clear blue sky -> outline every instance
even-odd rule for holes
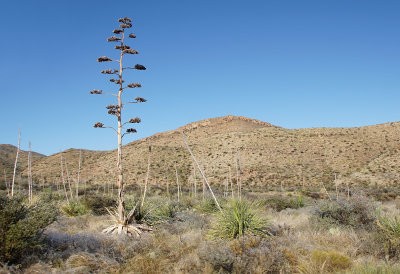
[[[50,154],[72,147],[100,150],[116,148],[116,139],[111,131],[92,128],[95,122],[116,123],[106,112],[105,105],[113,103],[114,97],[89,95],[90,89],[112,90],[107,76],[98,73],[108,65],[95,62],[98,56],[116,56],[117,52],[106,40],[117,26],[116,19],[127,16],[133,19],[133,31],[137,36],[132,45],[141,54],[125,58],[133,65],[137,63],[145,65],[149,70],[130,72],[127,81],[142,83],[143,88],[129,90],[131,98],[138,96],[148,99],[147,103],[126,108],[125,117],[141,117],[143,122],[137,127],[139,133],[125,138],[125,143],[202,119],[232,114],[250,117],[288,128],[360,126],[400,120],[400,1],[332,0],[218,1],[214,0],[188,1],[74,1],[54,1],[0,1],[0,27],[2,35],[0,46],[0,99],[2,106],[0,143],[17,144],[18,126],[22,128],[22,148],[27,149],[30,140],[35,151]]]

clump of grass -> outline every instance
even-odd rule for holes
[[[173,218],[175,217],[179,210],[179,204],[175,202],[171,201],[167,201],[167,202],[161,204],[154,210],[154,214],[157,218],[161,220]]]
[[[91,212],[89,210],[85,205],[85,204],[79,201],[74,201],[74,200],[67,203],[65,203],[61,208],[62,212],[66,215],[72,217],[85,215]]]
[[[329,226],[334,225],[341,225],[356,228],[364,227],[362,228],[367,229],[372,229],[375,219],[374,209],[373,205],[370,201],[365,198],[361,197],[353,197],[353,199],[349,200],[344,199],[340,200],[329,201],[325,201],[316,206],[314,214],[316,218],[315,220],[321,224],[325,224]]]
[[[212,236],[219,238],[234,239],[246,235],[256,235],[263,236],[268,235],[267,227],[267,223],[265,219],[261,218],[257,212],[254,203],[250,203],[249,201],[242,199],[244,200],[231,200],[221,211],[217,213],[217,219],[214,224],[212,231]]]
[[[300,273],[333,273],[346,270],[352,266],[352,262],[350,258],[341,254],[337,253],[333,251],[328,251],[317,249],[311,253],[310,262],[301,264],[298,269]]]

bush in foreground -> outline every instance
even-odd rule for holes
[[[0,262],[15,263],[19,261],[23,255],[33,248],[38,247],[41,242],[41,236],[45,228],[55,220],[57,212],[54,206],[42,203],[38,203],[30,206],[26,206],[21,198],[15,198],[11,199],[0,195]]]

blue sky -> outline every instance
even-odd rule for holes
[[[128,118],[138,116],[144,121],[137,127],[138,133],[125,139],[125,143],[202,119],[232,114],[258,119],[287,128],[361,126],[400,120],[400,53],[400,16],[400,1],[337,0],[215,1],[82,1],[0,1],[0,27],[2,35],[0,46],[0,100],[2,104],[0,143],[17,144],[18,126],[22,132],[22,148],[27,149],[30,140],[35,151],[50,154],[69,148],[82,148],[100,150],[116,148],[116,138],[111,131],[92,128],[98,120],[110,125],[116,122],[106,112],[105,106],[114,102],[114,97],[89,95],[91,89],[111,90],[114,86],[108,82],[108,77],[98,73],[108,65],[95,62],[98,56],[116,56],[117,52],[106,40],[117,26],[117,18],[128,16],[133,19],[133,31],[137,36],[130,45],[141,54],[125,58],[129,64],[144,64],[149,70],[127,72],[127,82],[141,82],[143,88],[128,90],[126,98],[139,96],[149,99],[147,103],[128,107],[124,115]]]

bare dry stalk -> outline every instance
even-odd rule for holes
[[[64,174],[64,166],[63,161],[62,152],[60,152],[60,156],[61,168],[61,174],[63,185],[65,195],[67,203],[69,204],[70,203],[68,197],[66,186]]]
[[[169,179],[167,174],[166,179],[166,188],[168,197],[170,197],[169,188]]]
[[[73,198],[72,189],[70,180],[70,176],[67,164],[67,160],[65,157],[65,166],[67,177],[67,181],[69,189],[70,197],[72,201]]]
[[[205,198],[205,182],[203,177],[202,179],[202,200],[206,199]],[[204,154],[202,150],[202,163],[203,171],[205,170],[204,159]]]
[[[150,143],[148,147],[149,151],[148,157],[147,170],[145,182],[144,190],[141,203],[141,207],[145,206],[144,205],[146,195],[147,191],[148,182],[150,173],[151,161],[151,146]]]
[[[336,191],[336,197],[338,201],[339,198],[338,188],[337,179],[337,174],[335,173],[334,175],[335,179],[334,180]]]
[[[221,208],[219,203],[215,196],[213,191],[204,173],[197,160],[192,152],[188,143],[185,136],[184,132],[182,130],[182,135],[187,148],[193,159],[196,163],[199,170],[199,171],[203,177],[203,178],[207,185],[209,189],[216,204],[220,211],[222,211],[222,208]]]
[[[195,163],[193,163],[193,170],[194,176],[193,174],[194,182],[194,197],[197,197],[197,187],[196,176],[196,172]]]
[[[325,192],[327,195],[330,201],[332,201],[332,200],[324,185],[324,184],[321,180],[321,183]]]
[[[231,188],[232,198],[233,200],[234,196],[234,191],[232,179],[231,174],[231,168],[229,165],[229,179]]]
[[[177,194],[178,198],[178,202],[180,202],[180,185],[178,173],[177,169],[177,165],[175,161],[175,166],[174,164],[175,168],[176,180],[178,189]]]
[[[17,165],[18,159],[20,148],[20,143],[21,131],[19,127],[18,142],[16,157],[14,167],[12,183],[11,191],[11,195],[13,198],[14,192],[15,178]]]
[[[242,175],[241,177],[242,171],[242,163],[240,149],[238,150],[239,166],[239,185],[240,187],[239,198],[241,201],[242,193]]]
[[[79,154],[78,170],[77,184],[76,187],[76,200],[80,199],[79,198],[79,189],[80,179],[81,163],[82,153],[80,149]]]

